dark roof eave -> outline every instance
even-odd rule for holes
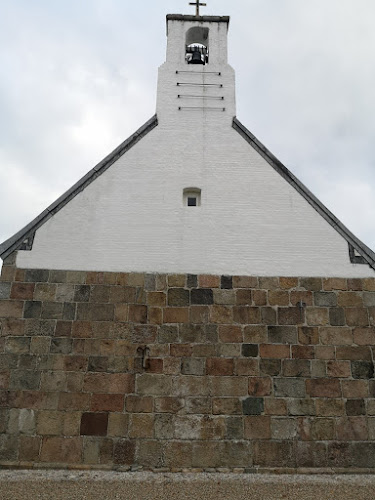
[[[308,203],[357,251],[365,260],[370,267],[375,270],[375,253],[361,241],[324,205],[317,199],[314,194],[282,164],[236,117],[233,118],[233,127],[280,175],[303,196]]]
[[[197,22],[221,22],[229,24],[230,20],[230,16],[204,16],[206,15],[200,16],[191,15],[173,14],[169,14],[165,17],[167,21],[171,20]]]
[[[0,246],[0,257],[4,260],[13,252],[19,248],[25,240],[30,236],[48,220],[84,189],[100,175],[106,171],[109,167],[153,129],[158,125],[157,115],[155,115],[143,125],[133,134],[121,144],[75,184],[39,215],[31,222],[10,238],[3,242]]]
[[[196,16],[192,15],[172,14],[168,14],[166,17],[166,31],[168,37],[168,22],[171,21],[194,22],[203,23],[201,22],[216,23],[226,23],[229,30],[230,16]]]

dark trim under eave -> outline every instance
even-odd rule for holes
[[[167,21],[174,21],[197,22],[211,22],[220,23],[220,22],[229,24],[230,20],[230,16],[205,16],[207,15],[199,16],[192,15],[174,14],[169,14],[165,17]]]
[[[127,139],[83,177],[37,217],[20,231],[0,245],[0,257],[4,260],[13,252],[21,247],[27,238],[33,238],[35,231],[60,210],[79,193],[81,192],[99,176],[102,174],[115,162],[145,136],[158,125],[157,115],[155,115],[141,127],[131,136]]]
[[[282,177],[302,195],[305,199],[348,243],[350,247],[356,250],[358,253],[371,268],[375,270],[375,253],[362,242],[353,234],[349,230],[340,220],[336,217],[309,191],[307,187],[292,174],[265,146],[235,117],[234,117],[232,126]]]

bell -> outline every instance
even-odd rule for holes
[[[189,64],[200,64],[204,65],[205,63],[199,50],[195,50],[192,54],[192,57],[190,61],[189,60]]]

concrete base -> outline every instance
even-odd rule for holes
[[[375,475],[302,475],[194,474],[172,474],[97,472],[63,471],[0,471],[0,499],[5,500],[20,500],[34,498],[41,500],[81,500],[86,499],[125,500],[231,500],[279,500],[283,499],[294,500],[331,500],[339,498],[351,500],[375,498]]]

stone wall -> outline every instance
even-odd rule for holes
[[[266,278],[235,276],[135,274],[40,270],[24,270],[14,267],[15,256],[10,256],[3,266],[0,287],[0,466],[132,468],[171,470],[225,470],[252,471],[260,469],[375,469],[375,389],[373,355],[375,340],[375,279]]]

